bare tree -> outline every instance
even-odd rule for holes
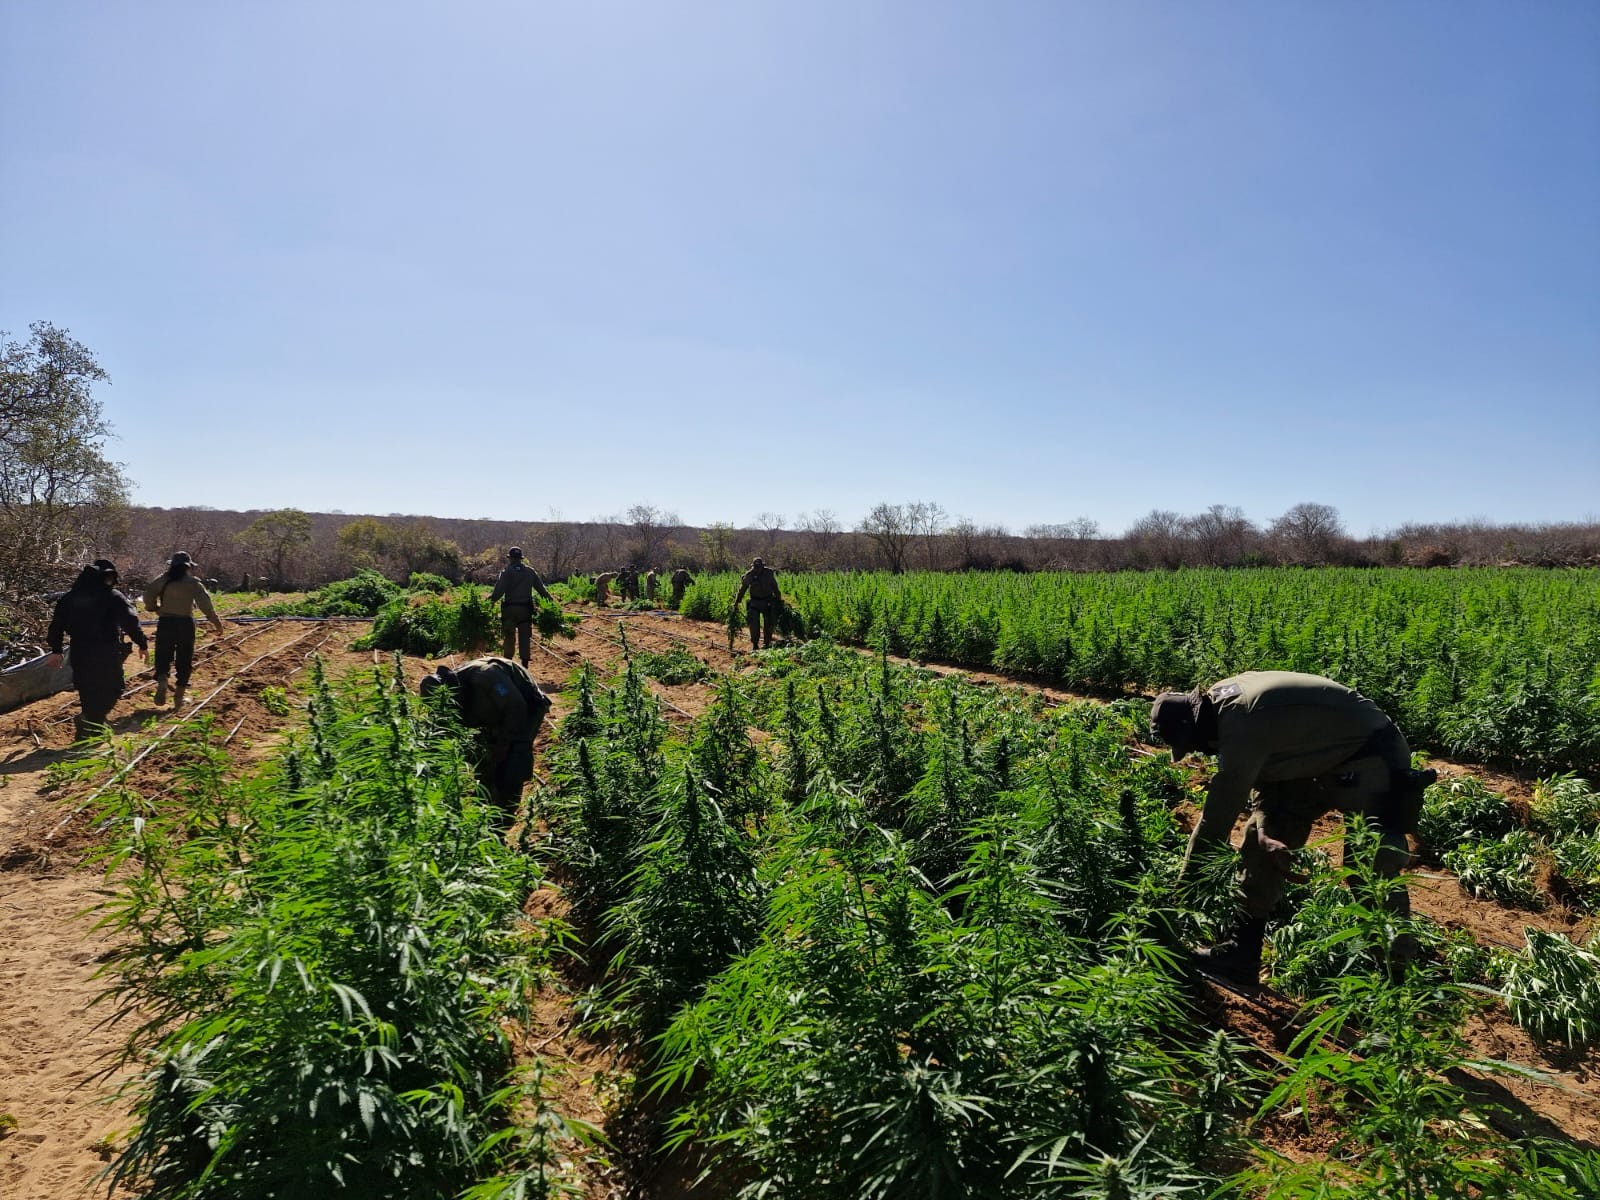
[[[756,523],[765,533],[763,552],[768,555],[772,554],[777,534],[784,528],[785,518],[783,514],[769,511],[764,511],[756,515]]]
[[[1135,561],[1143,565],[1154,565],[1172,569],[1183,564],[1183,548],[1184,520],[1178,513],[1168,510],[1154,509],[1134,523],[1128,533],[1127,538],[1134,553]]]
[[[551,580],[565,579],[573,570],[580,540],[577,526],[572,522],[564,520],[559,510],[552,507],[549,511],[549,520],[543,523],[526,540],[529,544],[530,551],[543,566],[544,578]]]
[[[652,505],[636,503],[627,510],[626,518],[632,535],[627,544],[629,560],[642,569],[661,561],[669,530],[678,523],[677,515]]]
[[[829,565],[833,555],[835,544],[842,530],[842,525],[830,509],[819,509],[809,515],[802,512],[797,522],[799,529],[806,534],[811,550],[819,565]]]
[[[880,502],[862,520],[858,530],[874,543],[890,571],[901,574],[904,570],[906,557],[914,532],[911,518],[905,505]]]
[[[725,522],[717,522],[700,531],[699,539],[704,559],[705,568],[712,571],[726,571],[732,568],[733,562],[731,543],[735,528],[730,524]]]
[[[1200,563],[1211,566],[1237,565],[1244,559],[1249,538],[1256,532],[1254,526],[1237,506],[1214,504],[1202,513],[1187,519],[1186,528]]]
[[[916,501],[906,506],[912,532],[921,541],[925,570],[938,570],[938,539],[943,532],[948,518],[944,509],[936,502]]]
[[[1311,502],[1303,502],[1295,505],[1271,523],[1269,534],[1281,546],[1285,559],[1295,563],[1326,563],[1333,557],[1336,542],[1344,537],[1344,530],[1336,509],[1329,505]]]

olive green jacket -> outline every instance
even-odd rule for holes
[[[164,616],[192,617],[197,606],[213,624],[219,620],[209,594],[201,580],[191,575],[169,582],[164,574],[155,579],[143,592],[143,603],[146,610]]]
[[[546,600],[553,600],[537,571],[521,562],[512,560],[499,574],[489,598],[491,602],[501,600],[508,604],[520,604],[532,606],[535,591]]]
[[[1390,725],[1389,718],[1370,700],[1353,690],[1321,676],[1281,671],[1250,671],[1222,680],[1207,691],[1217,710],[1217,766],[1194,837],[1195,844],[1225,841],[1257,785],[1310,778],[1330,773],[1362,752],[1374,733]]]
[[[538,692],[537,686],[520,664],[495,656],[474,659],[455,670],[461,686],[460,700],[462,717],[466,724],[483,732],[491,745],[509,745],[520,741],[531,743],[541,726],[544,712],[532,710],[524,696],[528,687]]]

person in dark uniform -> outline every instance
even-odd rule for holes
[[[554,599],[545,586],[537,571],[525,564],[522,549],[514,546],[507,551],[507,564],[497,577],[489,601],[501,600],[502,653],[507,659],[512,656],[514,647],[524,668],[528,666],[531,654],[534,593],[553,603]]]
[[[1217,754],[1217,768],[1179,873],[1182,879],[1199,849],[1226,845],[1236,821],[1255,797],[1239,853],[1237,908],[1230,932],[1217,945],[1195,952],[1201,967],[1249,984],[1258,982],[1266,920],[1282,896],[1291,867],[1291,851],[1304,846],[1315,820],[1333,811],[1363,816],[1377,827],[1381,839],[1374,866],[1385,879],[1397,876],[1409,860],[1408,834],[1414,832],[1422,791],[1434,773],[1411,770],[1409,745],[1397,727],[1368,697],[1321,676],[1281,671],[1251,671],[1232,676],[1202,691],[1161,693],[1151,710],[1151,739],[1168,744],[1175,762],[1196,749]],[[1409,915],[1409,895],[1399,888],[1390,903],[1400,915]]]
[[[639,597],[639,575],[635,566],[630,563],[617,573],[617,584],[622,598],[625,603],[636,601]]]
[[[149,644],[130,599],[115,588],[119,576],[113,562],[99,558],[82,570],[70,589],[56,603],[47,636],[50,653],[45,665],[51,669],[60,668],[64,641],[70,645],[70,663],[81,710],[75,721],[75,733],[80,740],[104,730],[109,714],[121,696],[124,684],[123,661],[127,652],[121,635],[125,634],[149,658]]]
[[[740,586],[733,603],[735,610],[748,590],[750,598],[746,611],[747,621],[753,650],[763,647],[770,647],[778,618],[782,610],[781,592],[774,571],[766,565],[760,556],[753,558],[751,567],[741,577]]]
[[[680,608],[687,587],[695,582],[691,574],[686,568],[681,567],[674,570],[670,578],[671,590],[671,602],[670,606],[674,611]]]
[[[496,805],[504,811],[508,822],[517,815],[523,788],[533,773],[533,744],[551,703],[524,668],[507,658],[487,655],[454,669],[442,664],[421,681],[419,691],[425,699],[444,686],[455,698],[462,723],[478,732],[480,742],[477,769],[478,781]]]

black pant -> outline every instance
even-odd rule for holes
[[[154,662],[155,675],[158,681],[165,681],[170,667],[175,666],[175,684],[178,689],[186,688],[191,675],[196,631],[194,618],[163,614],[157,621]]]
[[[70,659],[74,684],[80,700],[81,714],[76,723],[80,737],[93,732],[91,727],[104,725],[112,709],[121,697],[124,681],[121,654],[114,648],[87,652],[75,646]]]

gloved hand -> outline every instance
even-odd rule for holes
[[[1262,833],[1258,834],[1259,844],[1276,870],[1287,880],[1297,883],[1306,883],[1310,877],[1308,873],[1296,869],[1293,857],[1293,850],[1286,844]]]

